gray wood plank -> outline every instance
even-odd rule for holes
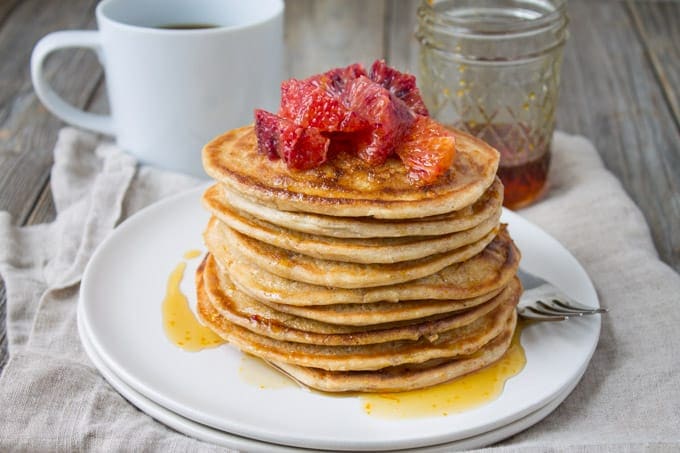
[[[24,223],[40,191],[52,161],[51,151],[55,141],[57,131],[64,124],[44,109],[34,94],[30,80],[29,67],[30,52],[39,38],[51,31],[62,29],[94,28],[94,0],[74,0],[55,2],[45,2],[38,0],[29,0],[23,2],[13,10],[11,16],[0,30],[0,85],[0,166],[3,170],[0,174],[0,209],[9,211],[18,224]],[[66,55],[56,55],[48,60],[45,67],[48,78],[56,89],[70,102],[81,107],[85,105],[97,84],[101,71],[95,56],[85,50],[65,51]]]
[[[0,373],[1,373],[8,359],[8,354],[6,330],[6,299],[7,301],[6,291],[4,283],[0,281]]]
[[[10,16],[12,12],[19,4],[19,0],[4,0],[0,2],[0,28],[4,24],[5,20]]]
[[[46,175],[45,181],[38,197],[32,208],[30,213],[25,222],[26,225],[51,222],[55,219],[56,213],[48,175]],[[96,88],[91,94],[90,98],[85,105],[85,109],[91,112],[102,114],[109,112],[109,107],[103,75],[99,80]]]
[[[102,74],[95,89],[92,93],[90,98],[86,106],[86,109],[91,112],[101,114],[106,114],[110,113],[109,103],[106,91],[106,86],[104,74]]]
[[[386,38],[385,42],[386,52],[386,61],[391,65],[403,71],[418,75],[418,52],[419,45],[414,35],[417,22],[417,18],[416,13],[419,2],[418,0],[388,0],[386,7]]]
[[[26,225],[31,225],[50,222],[54,220],[56,216],[56,211],[53,199],[50,184],[49,186],[49,179],[45,184],[37,199],[33,208],[29,216],[26,221]]]
[[[628,1],[627,5],[637,30],[640,35],[659,82],[664,91],[665,97],[675,117],[676,124],[680,129],[680,12],[680,3],[676,1],[672,2],[666,1],[653,4]]]
[[[584,135],[594,142],[606,165],[621,181],[623,186],[643,212],[649,224],[655,244],[662,259],[680,271],[680,235],[676,233],[680,221],[680,155],[677,151],[680,135],[675,125],[672,113],[659,86],[625,3],[591,2],[582,0],[569,2],[571,36],[565,51],[561,96],[558,112],[558,127],[567,131]]]
[[[286,48],[286,74],[290,77],[301,78],[336,67],[350,64],[358,61],[369,64],[383,56],[383,30],[385,6],[383,1],[346,0],[341,2],[330,0],[287,0],[285,16],[286,24],[285,34]]]

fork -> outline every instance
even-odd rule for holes
[[[602,314],[607,312],[608,309],[588,307],[575,301],[547,281],[535,275],[519,269],[518,275],[524,287],[524,292],[518,306],[518,313],[522,319],[533,321],[562,321],[574,317],[581,317],[587,315]]]

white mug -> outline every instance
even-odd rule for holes
[[[76,126],[115,136],[119,146],[134,155],[143,163],[204,177],[200,155],[203,145],[221,132],[253,122],[253,109],[260,108],[276,111],[278,107],[279,87],[283,73],[283,0],[104,0],[96,8],[98,31],[62,31],[49,34],[40,40],[34,49],[31,60],[31,74],[36,93],[50,111],[65,121]],[[68,104],[56,94],[46,81],[43,71],[43,60],[54,50],[73,47],[91,48],[97,53],[105,71],[111,116],[88,113]],[[181,25],[188,29],[171,29]]]

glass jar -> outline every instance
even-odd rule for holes
[[[420,43],[420,89],[432,116],[443,123],[460,129],[478,137],[495,147],[502,154],[498,173],[505,186],[505,207],[518,208],[535,201],[545,190],[550,159],[550,144],[554,127],[563,46],[567,38],[566,0],[421,0],[418,10],[418,24],[416,36]]]

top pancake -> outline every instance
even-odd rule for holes
[[[203,166],[210,176],[226,185],[228,189],[258,203],[281,210],[307,212],[336,216],[394,219],[418,218],[446,213],[464,208],[474,203],[494,181],[499,159],[499,153],[484,142],[454,129],[457,151],[452,167],[432,184],[420,187],[413,184],[408,180],[406,168],[400,160],[392,158],[380,166],[372,166],[357,157],[342,153],[320,167],[304,171],[289,170],[281,159],[273,161],[258,152],[256,136],[252,125],[230,131],[212,140],[203,148]]]

